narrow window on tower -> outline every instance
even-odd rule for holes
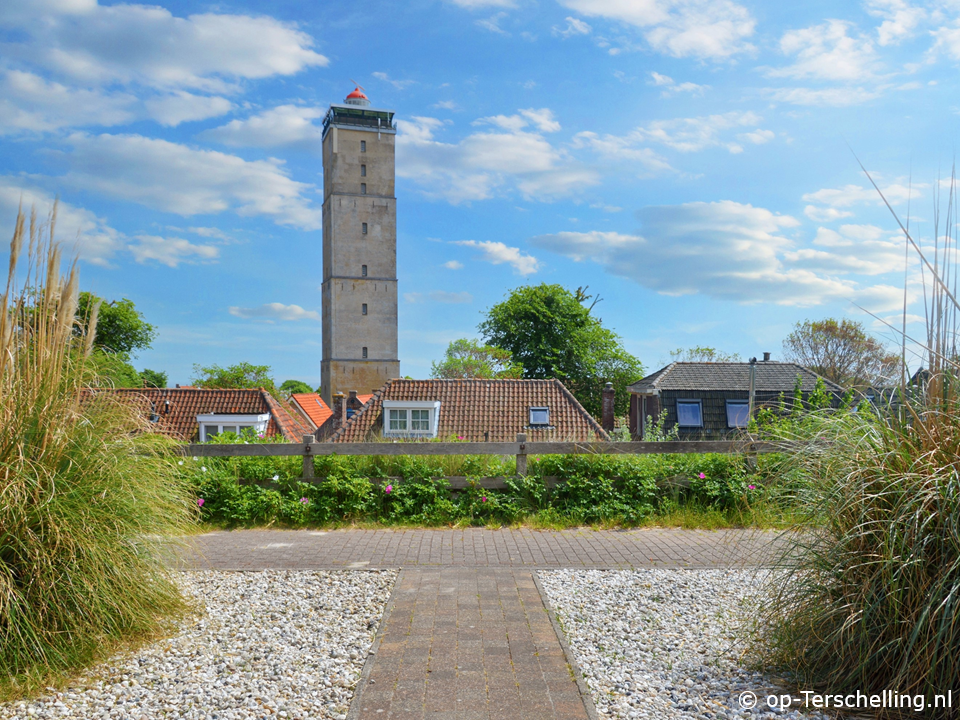
[[[368,232],[368,225],[366,222],[362,223],[362,234],[367,234]]]
[[[362,177],[366,177],[367,173],[367,169],[365,164],[364,164],[362,165],[361,166],[361,171],[360,173]]]
[[[362,315],[364,315],[364,316],[368,314],[368,306],[365,302],[363,305],[362,303]]]
[[[366,183],[361,183],[361,194],[365,195],[367,192],[367,187]]]
[[[362,152],[366,152],[366,141],[361,139],[360,144],[360,151]]]
[[[362,350],[362,358],[365,359],[368,357],[368,351],[367,347],[363,347]]]
[[[367,275],[367,265],[362,265],[362,277],[366,277]]]

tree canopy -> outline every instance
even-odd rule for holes
[[[313,389],[306,383],[302,381],[293,379],[287,379],[279,387],[280,393],[287,397],[293,394],[312,393]]]
[[[271,368],[265,365],[255,365],[244,361],[224,368],[215,364],[204,368],[198,364],[193,365],[195,377],[192,381],[193,385],[203,388],[220,389],[250,389],[263,388],[274,394],[278,393],[273,380],[269,375]]]
[[[629,404],[626,387],[643,376],[643,364],[622,347],[619,336],[601,325],[601,320],[590,314],[597,300],[588,307],[584,304],[592,298],[580,287],[574,293],[557,284],[541,284],[537,286],[525,286],[513,290],[505,300],[489,309],[479,329],[488,344],[509,351],[513,360],[523,368],[523,377],[534,379],[559,378],[590,413],[599,416],[601,408],[601,392],[606,382],[612,382],[616,391],[616,413],[626,414]]]
[[[168,384],[168,378],[167,373],[161,371],[157,371],[149,369],[144,369],[139,374],[144,387],[153,388],[165,388]]]
[[[670,352],[671,362],[740,362],[742,357],[737,353],[728,353],[711,347],[699,346],[695,346],[690,348],[679,348]]]
[[[100,303],[95,332],[94,347],[112,353],[135,357],[135,351],[149,348],[157,333],[155,327],[145,321],[142,314],[137,311],[133,302],[126,298],[116,301],[107,301],[89,292],[80,292],[79,297],[77,314],[81,321],[82,328],[78,328],[78,332],[84,333],[95,303]]]
[[[432,363],[431,376],[435,378],[448,379],[479,379],[522,378],[524,369],[518,364],[513,362],[510,351],[489,345],[482,345],[475,340],[459,339],[450,343],[447,349],[443,361]]]
[[[839,320],[828,318],[823,320],[799,322],[783,342],[784,357],[788,360],[807,367],[825,378],[845,387],[859,389],[887,384],[899,378],[901,360],[898,354],[890,352],[877,340],[866,333],[861,323],[847,319]]]

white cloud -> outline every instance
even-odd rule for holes
[[[804,201],[837,208],[842,208],[862,204],[882,204],[882,199],[874,188],[850,184],[839,188],[826,188],[801,196]],[[906,201],[911,198],[915,199],[921,196],[919,191],[927,185],[923,184],[905,185],[898,183],[890,183],[880,189],[883,195],[893,206]]]
[[[216,246],[193,244],[186,240],[178,238],[168,238],[150,235],[138,235],[136,244],[130,244],[129,249],[138,263],[144,264],[150,261],[154,261],[172,268],[184,262],[207,261],[212,261],[219,257],[220,251]]]
[[[851,82],[860,82],[873,76],[877,65],[877,57],[871,40],[867,37],[849,37],[848,32],[852,27],[850,23],[839,20],[827,20],[824,24],[786,32],[780,40],[781,51],[786,55],[796,57],[795,62],[787,67],[767,70],[767,74],[772,77],[788,77],[798,79],[812,79]]]
[[[96,2],[43,4],[33,2],[24,4],[30,9],[2,15],[0,19],[16,31],[0,44],[0,54],[43,67],[86,84],[136,83],[155,88],[204,90],[222,93],[235,80],[291,75],[308,67],[328,65],[328,59],[312,50],[313,39],[293,25],[269,17],[207,13],[177,17],[162,7],[130,4],[100,5]]]
[[[67,185],[112,196],[183,216],[232,210],[243,216],[260,215],[272,218],[277,224],[309,229],[321,228],[321,212],[303,196],[312,191],[313,186],[291,180],[279,160],[246,161],[238,157],[214,151],[193,149],[183,145],[136,135],[107,135],[91,136],[77,133],[69,137],[74,151],[63,156],[70,164],[70,171],[58,179]]]
[[[161,124],[167,126],[175,126],[185,122],[202,120],[226,114],[233,108],[233,104],[225,98],[217,96],[201,96],[182,91],[172,93],[148,99],[143,103],[151,116]]]
[[[778,88],[768,89],[763,92],[774,101],[806,106],[844,107],[863,103],[881,96],[880,90],[870,90],[860,87],[845,87],[843,88],[826,88],[822,89],[800,88]]]
[[[590,25],[580,19],[569,16],[565,18],[567,25],[564,29],[557,26],[552,27],[552,32],[554,35],[566,38],[576,35],[585,35],[590,33],[592,29]]]
[[[452,270],[458,270],[463,268],[465,266],[460,262],[455,260],[451,260],[443,263],[443,267]]]
[[[808,269],[814,272],[833,275],[847,274],[878,275],[890,272],[902,272],[904,263],[903,241],[875,226],[865,225],[843,225],[837,231],[820,227],[813,242],[819,248],[804,248],[784,253],[783,257],[794,268]]]
[[[399,80],[391,79],[387,73],[379,72],[375,72],[371,74],[376,78],[392,85],[399,90],[403,90],[417,82],[413,80]]]
[[[785,305],[810,306],[833,300],[860,296],[868,291],[850,279],[836,277],[837,268],[831,273],[791,266],[785,257],[795,249],[792,242],[780,233],[799,224],[795,218],[775,214],[765,209],[728,201],[712,203],[695,202],[677,206],[646,207],[638,213],[644,229],[644,235],[629,235],[613,232],[565,232],[532,238],[532,244],[581,262],[587,260],[600,264],[608,273],[631,279],[644,286],[666,295],[702,294],[709,297],[746,303],[769,302]],[[873,286],[869,289],[871,301],[888,309],[895,306],[898,289],[886,286]],[[842,273],[851,272],[853,268],[841,268]]]
[[[740,134],[736,137],[744,141],[759,145],[767,143],[775,138],[775,132],[768,130],[757,130],[752,132]]]
[[[110,92],[97,89],[77,89],[44,79],[30,72],[15,70],[0,71],[0,134],[49,132],[62,128],[94,125],[111,126],[126,123],[135,119],[138,113],[136,96],[122,92]]]
[[[320,321],[321,317],[319,312],[306,310],[298,305],[286,305],[274,302],[251,308],[233,306],[229,308],[229,313],[234,316],[245,319],[258,319],[272,322],[276,320],[289,321],[312,320]]]
[[[729,0],[559,0],[560,4],[589,17],[601,17],[640,28],[648,44],[658,52],[675,57],[692,57],[701,59],[724,60],[735,54],[752,51],[753,47],[745,40],[754,34],[755,22],[746,8]]]
[[[847,217],[851,217],[855,214],[850,211],[843,211],[832,207],[822,208],[812,205],[807,205],[804,209],[804,213],[807,217],[816,222],[830,222]]]
[[[322,129],[313,122],[323,117],[326,111],[320,108],[291,105],[280,105],[266,110],[256,115],[243,120],[235,119],[224,125],[201,133],[199,137],[235,147],[255,147],[262,148],[295,147],[318,154],[321,153]]]
[[[573,139],[573,148],[589,147],[605,158],[612,161],[637,163],[642,171],[641,175],[652,175],[674,170],[668,161],[650,148],[636,147],[636,143],[642,142],[631,134],[625,137],[610,135],[600,136],[592,131],[585,131],[576,134]]]
[[[866,0],[865,7],[868,13],[873,16],[883,18],[882,24],[877,28],[878,44],[882,46],[894,45],[911,36],[919,24],[926,17],[926,12],[921,8],[915,7],[903,0]]]
[[[456,144],[439,142],[434,136],[445,124],[436,118],[417,117],[398,121],[399,133],[397,140],[397,176],[417,181],[427,196],[442,198],[454,204],[467,201],[489,199],[498,191],[505,192],[514,187],[529,199],[548,200],[574,193],[599,181],[597,172],[575,166],[567,153],[553,146],[540,134],[526,129],[532,121],[539,129],[552,130],[559,126],[548,109],[530,109],[513,116],[497,116],[476,121],[510,130],[506,132],[478,132],[468,136]]]
[[[492,7],[503,7],[510,8],[515,7],[514,0],[447,0],[458,6],[471,10]]]
[[[482,259],[492,264],[497,265],[506,263],[510,265],[518,275],[529,275],[535,273],[540,268],[540,263],[535,257],[523,253],[519,248],[508,246],[501,242],[468,240],[466,241],[452,241],[456,245],[479,249],[482,253]]]
[[[667,97],[681,93],[689,93],[697,95],[702,95],[704,90],[710,87],[706,85],[701,85],[690,82],[676,83],[671,77],[654,72],[650,72],[651,80],[650,84],[654,86],[662,87],[661,97]]]
[[[233,237],[227,234],[218,228],[212,227],[189,227],[186,231],[204,237],[216,238],[225,242],[233,242]]]
[[[115,255],[124,248],[125,242],[123,235],[88,210],[61,201],[58,206],[56,237],[63,244],[67,255],[75,249],[81,259],[96,265],[110,267]],[[28,214],[31,207],[36,207],[39,217],[45,217],[53,208],[54,198],[42,190],[29,186],[20,178],[0,176],[0,227],[12,228],[20,202]]]
[[[449,100],[445,100],[443,101],[439,101],[432,106],[432,107],[440,109],[444,109],[455,112],[461,109],[459,105],[455,101]]]
[[[647,163],[653,168],[665,169],[669,167],[662,159],[636,148],[640,144],[654,142],[664,145],[680,152],[696,152],[710,147],[721,146],[733,153],[741,152],[743,148],[738,143],[722,138],[723,133],[729,130],[758,126],[762,121],[761,117],[751,112],[733,111],[720,115],[654,121],[645,126],[639,127],[622,137],[608,135],[600,137],[591,132],[583,132],[576,135],[574,139],[582,144],[588,144],[602,154],[622,157]],[[754,133],[762,134],[768,132],[757,129]]]
[[[479,19],[475,21],[475,24],[482,28],[500,35],[508,36],[510,34],[501,28],[499,24],[503,19],[507,17],[507,13],[501,11],[486,19]]]
[[[428,300],[439,303],[446,304],[468,304],[473,302],[473,296],[467,291],[460,292],[434,291],[427,294],[417,292],[404,294],[404,299],[410,303],[420,303]]]

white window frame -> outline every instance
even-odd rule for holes
[[[749,401],[737,399],[731,400],[729,399],[725,401],[725,405],[727,425],[728,428],[744,428],[748,427],[750,419],[749,414]],[[730,410],[731,406],[736,406],[745,408],[746,422],[741,425],[731,424],[731,419]]]
[[[237,414],[233,415],[221,414],[198,414],[196,418],[199,426],[199,433],[200,443],[209,441],[206,430],[207,426],[217,426],[218,434],[223,433],[223,426],[235,426],[240,431],[251,428],[256,433],[265,433],[270,417],[269,413],[263,414]]]
[[[437,437],[440,406],[440,401],[411,401],[383,400],[383,435],[389,437]],[[430,430],[425,431],[410,431],[410,410],[430,410],[429,423]],[[390,410],[406,411],[407,430],[390,430],[389,423]]]
[[[677,417],[677,426],[681,428],[703,428],[703,413],[702,400],[698,399],[692,399],[680,398],[676,400],[675,410]],[[682,404],[696,404],[699,409],[699,424],[685,424],[681,423],[679,406]]]

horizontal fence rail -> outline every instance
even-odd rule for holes
[[[748,440],[720,441],[608,442],[526,442],[525,435],[518,433],[517,442],[389,442],[343,443],[317,442],[313,435],[304,435],[302,443],[192,444],[181,447],[184,455],[202,457],[256,457],[303,456],[303,480],[315,480],[314,458],[318,456],[397,456],[401,455],[444,456],[490,455],[499,456],[516,456],[517,476],[527,476],[527,460],[530,455],[591,455],[690,454],[718,453],[723,454],[757,454],[777,452],[783,449],[772,443]],[[503,478],[479,478],[478,485],[492,489],[505,487]],[[466,479],[447,478],[457,485],[466,486]]]

